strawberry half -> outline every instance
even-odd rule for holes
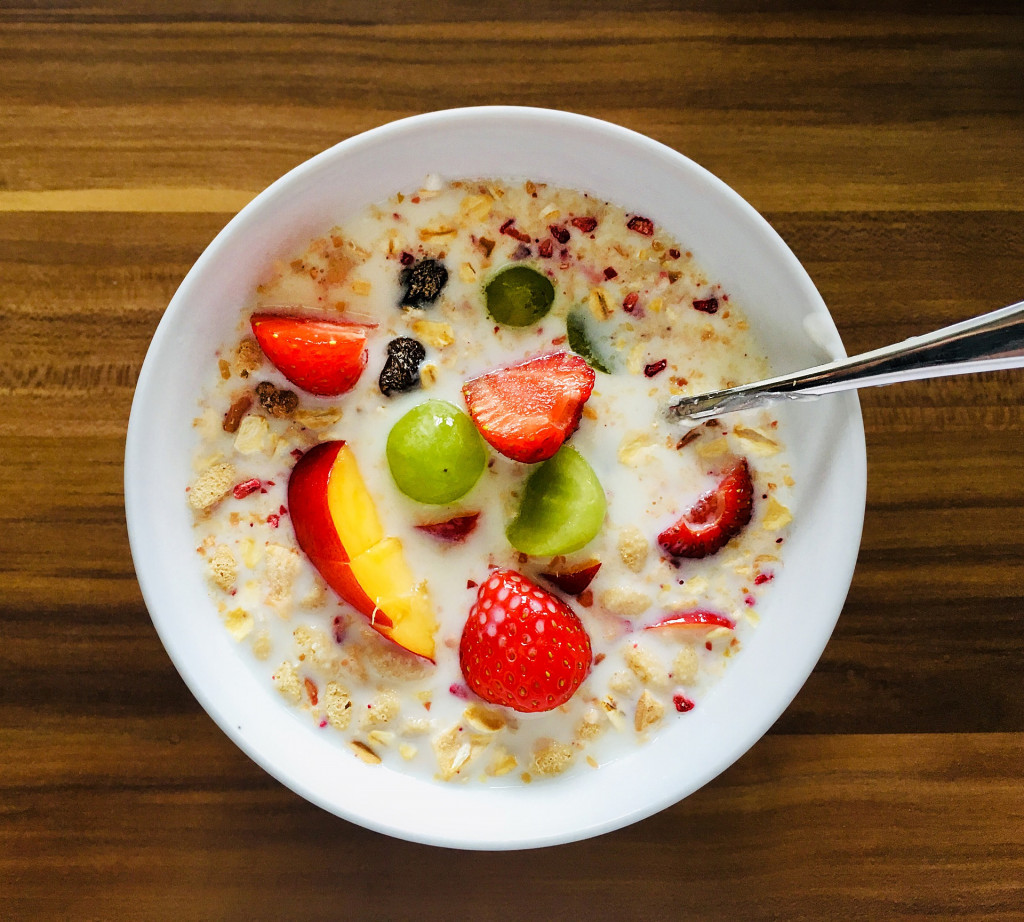
[[[716,553],[741,531],[751,519],[753,504],[753,487],[747,459],[741,459],[729,468],[715,488],[699,498],[677,522],[659,535],[658,540],[662,548],[674,557],[701,558]]]
[[[592,392],[596,373],[580,356],[564,351],[539,356],[514,365],[499,368],[472,379],[464,385],[463,392],[470,415],[484,439],[497,451],[515,461],[534,463],[551,458],[579,425],[584,405]]]
[[[570,699],[589,672],[593,659],[590,639],[578,617],[564,602],[515,571],[495,568],[480,587],[463,631],[460,644],[460,663],[467,685],[484,700],[526,713],[547,711],[560,706]]]
[[[291,383],[310,393],[321,396],[337,396],[350,390],[356,383],[367,363],[366,339],[372,325],[279,314],[258,313],[251,316],[251,327],[261,348],[268,359]]]

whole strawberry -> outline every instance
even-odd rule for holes
[[[593,658],[589,636],[576,614],[565,603],[517,572],[506,569],[495,569],[480,587],[464,628],[460,645],[460,665],[468,686],[484,700],[527,713],[547,711],[562,705],[571,698],[589,672]]]

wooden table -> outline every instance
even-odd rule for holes
[[[27,0],[0,8],[0,456],[4,481],[0,527],[0,917],[7,919],[437,919],[1024,919],[1024,476],[1024,372],[934,381],[862,393],[870,468],[863,547],[849,599],[832,641],[803,691],[763,742],[705,789],[649,820],[594,840],[530,853],[457,853],[387,839],[320,812],[270,778],[227,740],[189,694],[156,638],[133,575],[122,510],[122,452],[130,400],[148,342],[175,287],[218,229],[259,189],[321,148],[397,117],[457,105],[512,103],[574,109],[638,129],[686,153],[727,181],[774,223],[818,284],[852,353],[1024,298],[1024,18],[1017,4],[926,4],[940,13],[895,15],[886,1],[850,4],[857,12],[817,14],[797,0],[774,12],[745,12],[742,0],[707,5],[663,0],[592,3],[415,3],[166,3]]]

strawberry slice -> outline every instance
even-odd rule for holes
[[[596,373],[580,356],[564,351],[541,355],[513,365],[496,369],[465,382],[463,392],[470,415],[484,439],[497,451],[515,461],[537,463],[552,457],[579,425],[584,405],[592,392]]]
[[[677,522],[659,535],[658,542],[664,550],[674,557],[702,558],[715,553],[723,547],[745,527],[751,518],[753,505],[753,487],[747,459],[740,459],[728,469],[715,488],[699,498]]]
[[[723,627],[733,630],[736,622],[722,614],[704,609],[693,609],[669,614],[658,621],[646,626],[645,630],[667,629],[684,634],[703,634],[717,627]]]
[[[563,704],[571,698],[589,672],[593,659],[590,639],[578,617],[564,602],[515,571],[495,568],[480,587],[464,628],[460,643],[460,665],[468,686],[484,700],[526,713],[548,711]]]
[[[415,526],[418,530],[423,531],[442,541],[453,542],[459,542],[465,540],[476,528],[480,512],[474,512],[441,521],[419,524]]]
[[[262,350],[271,363],[294,385],[317,396],[337,396],[350,390],[356,383],[367,363],[366,339],[372,325],[367,324],[270,313],[256,313],[251,318],[251,327]]]

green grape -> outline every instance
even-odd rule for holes
[[[393,427],[387,439],[386,456],[393,479],[400,490],[411,498],[421,503],[440,504],[451,502],[466,494],[478,480],[485,466],[487,457],[485,445],[471,419],[452,404],[438,400],[428,400],[407,412]]]
[[[515,265],[501,271],[490,280],[485,288],[485,299],[488,312],[499,323],[511,326],[522,327],[536,323],[548,313],[554,300],[554,286],[546,276],[526,265]]]
[[[612,363],[595,345],[597,338],[594,334],[589,313],[585,308],[574,308],[568,315],[566,319],[568,344],[571,350],[580,356],[595,370],[608,374],[612,372]]]
[[[527,480],[518,514],[507,526],[506,535],[512,546],[523,553],[533,556],[550,556],[570,553],[581,548],[596,536],[603,525],[606,508],[605,494],[597,477],[587,461],[572,446],[564,445],[553,457],[539,465]]]

